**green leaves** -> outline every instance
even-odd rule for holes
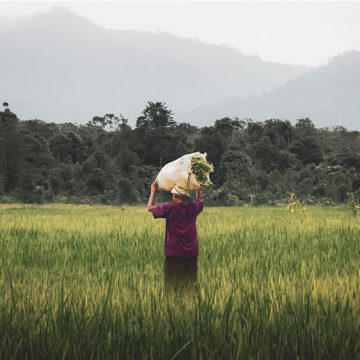
[[[213,165],[209,163],[204,161],[200,158],[198,157],[194,157],[191,162],[192,170],[193,174],[195,175],[196,179],[201,185],[206,186],[214,184],[208,179],[208,175],[209,173],[214,171]]]

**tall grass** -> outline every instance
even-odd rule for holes
[[[360,358],[360,223],[344,208],[309,208],[305,217],[300,214],[289,216],[286,208],[206,208],[198,219],[200,246],[198,290],[195,294],[165,296],[163,282],[163,251],[164,221],[153,219],[144,208],[136,207],[45,206],[1,205],[0,210],[0,359],[107,359],[111,358],[128,359],[342,359]]]

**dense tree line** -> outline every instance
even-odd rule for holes
[[[2,202],[10,201],[37,202],[53,201],[74,202],[97,202],[115,204],[144,202],[148,196],[149,186],[162,166],[186,153],[197,151],[207,152],[209,161],[215,165],[215,171],[212,175],[214,186],[206,190],[206,195],[209,203],[218,205],[273,204],[288,198],[289,191],[296,192],[305,202],[344,202],[349,191],[360,196],[360,133],[340,127],[332,129],[317,129],[309,119],[299,119],[294,126],[288,121],[272,119],[262,122],[255,122],[248,119],[226,118],[216,120],[213,126],[198,128],[186,123],[177,123],[165,103],[150,101],[138,118],[133,130],[124,117],[111,114],[96,116],[85,125],[47,123],[39,120],[20,121],[7,103],[3,103],[4,110],[0,112],[0,198]]]

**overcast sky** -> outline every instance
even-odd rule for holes
[[[360,2],[314,2],[310,1],[304,2],[250,2],[234,1],[230,2],[208,1],[171,1],[155,2],[151,1],[113,2],[62,1],[24,2],[0,2],[0,21],[7,22],[17,17],[48,11],[52,6],[59,5],[87,18],[104,27],[110,28],[168,32],[183,37],[194,38],[208,43],[225,44],[236,48],[245,54],[258,55],[265,60],[283,63],[313,65],[325,64],[330,57],[349,50],[360,50]]]

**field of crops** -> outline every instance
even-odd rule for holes
[[[288,216],[286,208],[206,208],[198,219],[200,250],[198,277],[198,292],[166,297],[163,281],[163,248],[164,220],[154,220],[144,207],[122,207],[53,205],[45,206],[0,205],[0,358],[55,359],[275,359],[360,359],[360,220],[352,217],[350,211],[344,207],[307,208],[305,217],[298,213]]]

